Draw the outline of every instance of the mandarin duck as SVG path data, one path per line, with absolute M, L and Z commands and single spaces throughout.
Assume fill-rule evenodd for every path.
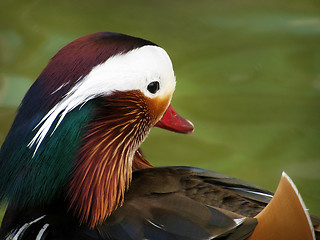
M 315 233 L 308 213 L 290 178 L 284 173 L 275 195 L 255 185 L 211 171 L 190 167 L 165 167 L 153 168 L 141 153 L 140 146 L 153 126 L 180 133 L 193 133 L 193 124 L 175 112 L 170 103 L 176 83 L 171 61 L 166 51 L 154 43 L 143 39 L 117 33 L 101 32 L 82 37 L 63 47 L 51 60 L 25 95 L 12 126 L 0 150 L 0 200 L 8 202 L 8 206 L 0 230 L 1 239 L 27 240 L 76 239 L 182 239 L 186 240 L 205 239 L 315 239 Z M 313 218 L 315 228 L 318 219 Z

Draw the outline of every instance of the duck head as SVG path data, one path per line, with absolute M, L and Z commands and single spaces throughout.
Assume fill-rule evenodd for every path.
M 68 203 L 69 209 L 79 217 L 80 222 L 86 222 L 92 227 L 101 222 L 123 203 L 125 190 L 129 187 L 134 159 L 141 159 L 139 148 L 152 127 L 156 126 L 177 132 L 188 133 L 193 132 L 193 125 L 175 112 L 170 104 L 176 83 L 171 61 L 165 50 L 153 43 L 142 39 L 121 34 L 104 32 L 90 35 L 77 39 L 60 50 L 51 60 L 24 97 L 14 122 L 0 151 L 0 168 L 2 173 L 0 177 L 0 199 L 7 198 L 11 204 L 21 206 L 44 204 L 53 200 L 58 196 L 62 196 Z M 141 166 L 148 165 L 147 161 L 143 160 Z

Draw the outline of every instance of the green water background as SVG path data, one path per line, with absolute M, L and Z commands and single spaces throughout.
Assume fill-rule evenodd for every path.
M 167 50 L 172 59 L 177 79 L 177 86 L 172 105 L 179 113 L 192 121 L 196 129 L 193 135 L 180 135 L 154 128 L 142 147 L 147 158 L 156 166 L 171 165 L 190 165 L 213 170 L 244 179 L 274 191 L 282 171 L 286 171 L 296 184 L 312 214 L 320 214 L 320 2 L 307 0 L 260 1 L 254 0 L 201 0 L 197 1 L 181 0 L 144 1 L 60 0 L 51 1 L 31 0 L 0 0 L 0 143 L 2 143 L 12 123 L 16 109 L 24 94 L 52 56 L 67 43 L 83 35 L 100 31 L 114 31 L 141 37 L 155 42 Z

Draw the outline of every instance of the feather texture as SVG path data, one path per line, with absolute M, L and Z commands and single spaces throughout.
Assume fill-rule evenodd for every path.
M 84 136 L 82 146 L 78 154 L 78 159 L 73 172 L 71 181 L 69 185 L 68 195 L 70 200 L 70 207 L 80 219 L 80 222 L 88 222 L 91 227 L 101 222 L 123 203 L 124 196 L 125 192 L 129 185 L 132 171 L 132 163 L 134 155 L 140 144 L 147 135 L 152 125 L 151 116 L 147 106 L 144 102 L 142 93 L 138 91 L 130 91 L 125 93 L 120 92 L 116 93 L 101 101 L 100 106 L 96 110 L 96 117 L 87 128 L 88 130 Z

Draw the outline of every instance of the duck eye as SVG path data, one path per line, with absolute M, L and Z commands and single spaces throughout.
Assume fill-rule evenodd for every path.
M 150 85 L 147 86 L 147 90 L 151 93 L 154 94 L 159 90 L 160 86 L 159 82 L 158 81 L 154 81 L 148 84 Z

